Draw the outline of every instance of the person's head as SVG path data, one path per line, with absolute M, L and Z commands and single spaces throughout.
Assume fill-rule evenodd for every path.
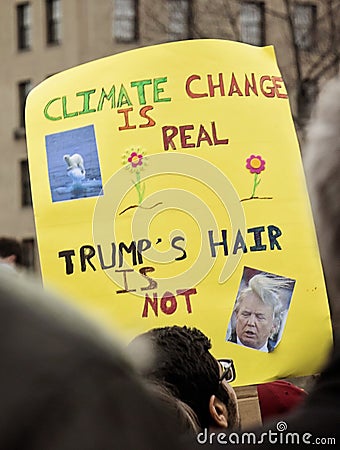
M 183 447 L 175 431 L 176 423 L 155 397 L 151 395 L 116 341 L 71 307 L 22 277 L 14 277 L 0 266 L 0 351 L 1 355 L 0 388 L 1 407 L 0 416 L 0 449 L 67 450 L 119 449 L 130 450 L 178 450 Z
M 303 389 L 290 382 L 283 380 L 278 380 L 257 385 L 257 390 L 262 422 L 263 424 L 267 422 L 291 412 L 296 408 L 303 403 L 307 396 L 307 392 Z
M 282 305 L 280 299 L 280 289 L 289 287 L 288 283 L 285 279 L 262 273 L 254 276 L 250 279 L 247 287 L 241 290 L 238 296 L 234 310 L 236 321 L 235 329 L 237 337 L 244 346 L 256 349 L 260 349 L 267 345 L 269 337 L 278 330 Z
M 142 340 L 150 343 L 154 358 L 151 364 L 143 369 L 143 375 L 150 380 L 155 380 L 163 384 L 172 394 L 191 407 L 197 416 L 201 428 L 211 427 L 236 428 L 239 424 L 239 416 L 235 392 L 227 382 L 219 380 L 223 372 L 222 365 L 210 354 L 211 342 L 199 329 L 176 326 L 170 326 L 161 328 L 155 328 L 135 338 L 129 345 L 131 351 Z
M 303 147 L 303 162 L 314 215 L 315 224 L 318 237 L 321 257 L 323 265 L 332 316 L 332 322 L 336 332 L 340 334 L 340 304 L 339 300 L 340 288 L 340 265 L 339 261 L 340 247 L 340 136 L 339 128 L 340 118 L 340 105 L 339 101 L 340 91 L 340 76 L 326 83 L 320 94 L 307 129 L 306 141 Z
M 10 265 L 16 266 L 20 266 L 22 263 L 22 249 L 21 245 L 17 239 L 6 237 L 0 237 L 0 260 Z
M 176 428 L 176 432 L 180 434 L 197 434 L 200 430 L 199 422 L 195 413 L 191 407 L 173 395 L 171 391 L 158 381 L 147 381 L 146 386 L 147 388 L 154 397 L 158 399 L 163 408 L 171 414 L 175 418 L 177 427 Z

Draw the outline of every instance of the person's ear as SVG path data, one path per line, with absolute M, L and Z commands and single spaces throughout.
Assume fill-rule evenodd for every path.
M 209 410 L 212 421 L 214 425 L 215 426 L 219 428 L 227 428 L 228 426 L 228 412 L 225 404 L 218 398 L 214 395 L 213 394 L 210 398 L 209 403 Z

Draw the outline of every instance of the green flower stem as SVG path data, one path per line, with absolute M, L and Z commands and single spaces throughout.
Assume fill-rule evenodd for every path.
M 258 179 L 258 175 L 260 174 L 256 173 L 255 172 L 254 181 L 253 188 L 251 196 L 251 198 L 254 198 L 256 189 L 259 184 L 261 180 L 262 179 Z
M 138 169 L 136 172 L 136 183 L 134 184 L 138 194 L 138 203 L 140 204 L 142 203 L 145 189 L 145 185 L 141 185 L 140 175 L 140 171 Z

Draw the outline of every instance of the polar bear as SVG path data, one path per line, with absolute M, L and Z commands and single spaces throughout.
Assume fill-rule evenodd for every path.
M 68 166 L 67 171 L 69 171 L 73 169 L 78 168 L 82 171 L 81 172 L 85 174 L 85 171 L 83 158 L 80 154 L 76 153 L 72 155 L 66 154 L 65 154 L 63 158 L 67 164 Z
M 80 154 L 76 153 L 72 155 L 66 154 L 63 157 L 63 158 L 67 165 L 67 173 L 72 179 L 74 183 L 76 183 L 84 179 L 86 171 L 85 170 L 83 158 Z

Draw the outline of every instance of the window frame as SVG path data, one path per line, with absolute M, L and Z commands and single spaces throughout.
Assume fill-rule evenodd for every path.
M 19 51 L 26 51 L 32 49 L 32 22 L 31 3 L 27 1 L 16 4 L 16 9 L 17 31 L 17 47 Z M 25 14 L 27 16 L 25 19 Z
M 257 1 L 248 1 L 246 2 L 242 2 L 240 6 L 239 23 L 240 41 L 248 44 L 258 46 L 262 46 L 266 45 L 266 34 L 265 11 L 265 4 L 262 0 L 261 2 Z M 259 42 L 255 42 L 250 40 L 246 40 L 242 35 L 242 9 L 246 6 L 251 6 L 256 8 L 259 12 L 259 18 L 260 16 L 259 25 L 260 25 L 259 30 Z M 255 22 L 251 25 L 255 26 Z
M 61 0 L 45 0 L 45 8 L 46 30 L 46 41 L 47 45 L 60 45 L 62 40 L 61 36 L 62 16 L 62 4 Z M 55 8 L 54 4 L 58 4 L 57 9 L 59 8 L 59 14 L 55 14 Z
M 32 207 L 32 198 L 31 187 L 29 171 L 28 158 L 20 160 L 20 175 L 21 197 L 21 207 L 23 208 L 28 207 Z
M 192 39 L 193 37 L 193 29 L 192 25 L 193 19 L 193 11 L 192 2 L 189 0 L 167 0 L 168 7 L 177 3 L 181 2 L 186 3 L 186 21 L 182 23 L 185 24 L 185 30 L 183 33 L 174 31 L 176 30 L 174 29 L 171 30 L 171 23 L 172 25 L 171 16 L 171 12 L 168 8 L 168 25 L 167 36 L 169 41 L 174 41 Z M 175 8 L 175 12 L 176 10 L 178 8 Z
M 32 85 L 31 80 L 23 80 L 18 83 L 18 90 L 19 120 L 19 128 L 25 129 L 25 109 L 27 97 L 28 94 L 32 88 Z
M 311 51 L 316 43 L 317 16 L 317 4 L 310 2 L 295 2 L 293 10 L 293 21 L 295 41 L 294 43 L 299 50 L 306 51 Z M 310 29 L 303 32 L 300 31 L 301 23 L 296 23 L 296 12 L 297 8 L 305 9 L 309 8 L 311 12 L 311 21 L 308 27 Z M 305 33 L 305 38 L 309 38 L 309 42 L 302 44 L 304 37 Z M 300 39 L 297 39 L 298 35 L 300 35 Z
M 139 0 L 130 0 L 132 8 L 131 11 L 132 13 L 130 17 L 128 12 L 127 15 L 121 14 L 117 16 L 117 11 L 116 4 L 120 1 L 125 5 L 127 4 L 127 0 L 113 0 L 113 12 L 112 35 L 115 42 L 120 43 L 133 43 L 139 41 Z M 129 27 L 132 23 L 132 33 L 128 36 L 122 36 L 123 33 L 117 34 L 117 30 L 119 30 L 119 23 L 128 23 Z

